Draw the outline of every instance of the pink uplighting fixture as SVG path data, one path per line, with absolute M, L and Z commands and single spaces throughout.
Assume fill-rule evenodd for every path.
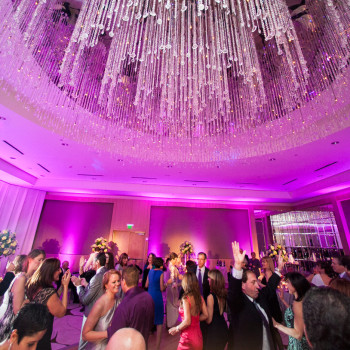
M 308 141 L 297 136 L 298 131 L 314 124 L 316 119 L 325 118 L 324 113 L 303 116 L 302 108 L 306 103 L 316 98 L 342 75 L 350 55 L 349 27 L 350 23 L 350 2 L 341 0 L 310 0 L 295 13 L 286 0 L 200 0 L 196 1 L 164 0 L 105 0 L 73 1 L 45 0 L 2 0 L 0 6 L 0 87 L 9 94 L 13 94 L 33 112 L 39 122 L 69 138 L 128 157 L 162 161 L 191 162 L 221 161 L 260 154 Z M 311 140 L 324 135 L 315 126 L 307 137 Z M 81 9 L 73 8 L 82 2 Z M 334 102 L 343 96 L 334 96 Z

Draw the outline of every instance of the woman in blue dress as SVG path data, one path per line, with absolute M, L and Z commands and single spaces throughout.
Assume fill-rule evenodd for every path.
M 164 306 L 162 293 L 166 288 L 166 284 L 165 286 L 164 281 L 163 266 L 164 262 L 162 258 L 157 258 L 153 259 L 154 269 L 149 271 L 146 283 L 146 288 L 148 288 L 148 291 L 152 297 L 154 301 L 155 309 L 155 321 L 154 321 L 157 330 L 156 349 L 159 350 L 160 346 L 162 327 L 164 319 Z
M 291 272 L 286 274 L 285 278 L 287 282 L 288 292 L 294 296 L 294 301 L 291 308 L 284 300 L 282 289 L 280 296 L 281 301 L 285 304 L 287 308 L 284 315 L 286 326 L 283 325 L 277 322 L 273 319 L 274 325 L 278 330 L 289 336 L 288 350 L 309 350 L 310 348 L 307 342 L 304 332 L 304 324 L 302 311 L 303 305 L 303 298 L 311 286 L 304 276 L 297 272 Z

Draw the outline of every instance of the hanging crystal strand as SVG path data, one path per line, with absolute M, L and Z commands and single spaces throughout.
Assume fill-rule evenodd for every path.
M 248 9 L 247 1 L 243 1 L 244 7 L 244 11 L 246 20 L 245 22 L 248 28 L 252 27 L 251 26 L 251 21 Z
M 113 12 L 114 14 L 112 17 L 113 19 L 111 23 L 111 26 L 109 34 L 110 37 L 114 37 L 115 33 L 116 29 L 117 31 L 117 26 L 118 20 L 122 15 L 122 9 L 120 9 L 120 5 L 122 4 L 122 1 L 117 0 L 116 5 Z M 141 18 L 141 15 L 140 16 Z
M 106 16 L 106 32 L 109 32 L 111 30 L 112 22 L 113 15 L 116 8 L 116 1 L 118 0 L 111 0 L 110 3 L 110 5 L 108 11 L 106 11 L 107 15 Z
M 77 50 L 77 43 L 79 39 L 81 34 L 84 27 L 83 23 L 87 17 L 87 15 L 95 4 L 92 0 L 91 2 L 84 1 L 76 24 L 70 41 L 67 48 L 66 48 L 65 52 L 59 72 L 61 75 L 60 83 L 62 86 L 69 83 L 70 78 L 69 78 L 72 68 L 73 64 L 77 57 L 75 54 Z M 90 7 L 90 3 L 91 4 L 91 8 Z
M 255 6 L 259 6 L 258 5 L 258 0 L 256 0 L 256 2 L 254 6 L 254 2 L 253 0 L 248 2 L 249 6 L 249 9 L 252 23 L 252 27 L 251 31 L 254 32 L 256 31 L 258 24 L 258 16 L 256 11 L 256 8 L 259 8 Z
M 243 13 L 241 5 L 241 0 L 237 0 L 238 9 L 238 13 L 240 24 L 241 27 L 245 26 L 244 17 L 243 18 Z
M 107 4 L 110 1 L 106 0 L 101 0 L 96 14 L 93 15 L 92 21 L 90 25 L 92 29 L 91 30 L 90 32 L 88 46 L 92 47 L 96 45 L 97 43 L 98 37 L 103 33 L 104 29 L 103 19 L 107 11 L 106 10 Z

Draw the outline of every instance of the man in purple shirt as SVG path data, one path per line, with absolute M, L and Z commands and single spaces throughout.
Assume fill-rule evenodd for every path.
M 147 345 L 149 335 L 154 323 L 154 303 L 152 298 L 149 293 L 138 287 L 139 273 L 136 267 L 132 266 L 123 270 L 121 285 L 122 289 L 125 294 L 123 300 L 117 308 L 112 320 L 111 326 L 107 329 L 108 335 L 108 340 L 112 337 L 114 333 L 120 329 L 128 327 L 129 328 L 133 328 L 139 331 L 143 336 Z

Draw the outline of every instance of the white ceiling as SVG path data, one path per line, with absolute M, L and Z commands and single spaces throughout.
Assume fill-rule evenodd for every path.
M 258 157 L 205 165 L 187 164 L 161 164 L 146 162 L 139 160 L 132 161 L 114 157 L 106 153 L 90 149 L 71 140 L 64 139 L 60 136 L 23 117 L 0 104 L 0 158 L 4 161 L 0 162 L 0 179 L 9 182 L 53 192 L 85 193 L 111 195 L 125 195 L 235 201 L 262 201 L 289 202 L 344 188 L 350 187 L 350 127 L 315 142 L 289 150 Z

